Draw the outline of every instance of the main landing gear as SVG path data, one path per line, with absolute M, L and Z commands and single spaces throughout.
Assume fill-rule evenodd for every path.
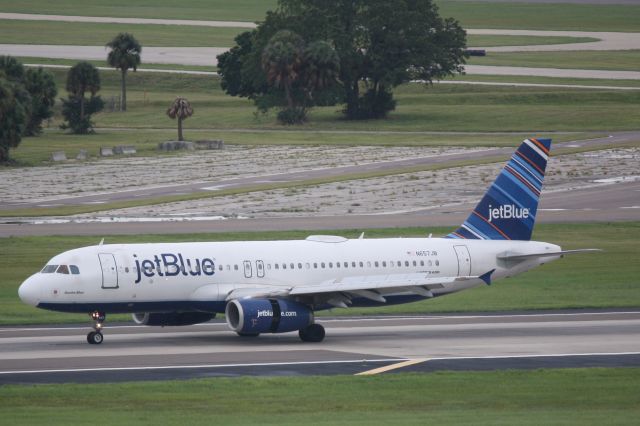
M 90 315 L 94 323 L 93 326 L 94 331 L 87 334 L 87 342 L 90 344 L 101 344 L 103 341 L 103 336 L 101 331 L 106 317 L 106 313 L 94 311 Z
M 320 342 L 324 339 L 325 335 L 325 330 L 323 326 L 319 324 L 314 323 L 304 328 L 299 330 L 299 336 L 302 341 L 309 342 Z

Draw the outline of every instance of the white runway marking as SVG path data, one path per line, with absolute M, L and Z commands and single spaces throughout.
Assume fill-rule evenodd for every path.
M 24 374 L 47 373 L 93 372 L 106 371 L 150 370 L 185 369 L 227 368 L 238 367 L 264 367 L 275 366 L 298 365 L 344 364 L 361 363 L 373 363 L 396 362 L 406 361 L 406 359 L 400 358 L 388 358 L 386 359 L 366 359 L 344 360 L 312 361 L 283 362 L 265 363 L 249 363 L 227 364 L 213 364 L 191 365 L 163 366 L 122 367 L 89 368 L 69 369 L 54 369 L 50 370 L 46 369 L 36 370 L 8 371 L 0 371 L 0 374 Z

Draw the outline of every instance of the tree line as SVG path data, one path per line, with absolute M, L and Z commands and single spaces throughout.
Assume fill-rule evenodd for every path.
M 392 91 L 397 85 L 417 80 L 427 83 L 463 71 L 466 55 L 466 33 L 455 19 L 440 17 L 437 6 L 430 0 L 279 0 L 277 10 L 268 12 L 263 22 L 259 23 L 256 29 L 237 35 L 234 48 L 217 57 L 222 89 L 228 94 L 252 99 L 259 110 L 278 109 L 278 121 L 290 124 L 303 122 L 309 109 L 315 106 L 343 104 L 342 112 L 347 119 L 372 119 L 383 118 L 397 106 Z
M 0 56 L 0 163 L 9 162 L 9 149 L 17 147 L 23 136 L 38 136 L 42 131 L 42 122 L 52 117 L 57 90 L 52 73 L 40 67 L 27 69 L 15 58 L 8 56 Z M 65 120 L 61 127 L 77 134 L 85 134 L 93 131 L 92 115 L 102 110 L 105 102 L 96 94 L 100 89 L 100 76 L 96 67 L 89 62 L 83 61 L 71 67 L 67 75 L 66 86 L 68 97 L 62 99 L 62 114 Z M 132 68 L 136 70 L 141 60 L 141 46 L 132 34 L 120 33 L 106 45 L 110 50 L 107 57 L 108 64 L 121 71 L 121 110 L 126 112 L 126 75 L 128 70 Z

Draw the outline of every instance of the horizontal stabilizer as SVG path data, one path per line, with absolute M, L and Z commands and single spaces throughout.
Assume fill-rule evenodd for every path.
M 566 254 L 572 254 L 590 252 L 598 252 L 603 250 L 599 249 L 592 248 L 590 249 L 584 249 L 568 250 L 551 252 L 537 253 L 527 254 L 507 253 L 496 256 L 499 260 L 525 260 L 534 258 L 549 257 L 562 256 Z

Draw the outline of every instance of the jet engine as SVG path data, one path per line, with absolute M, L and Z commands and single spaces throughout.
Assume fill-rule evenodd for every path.
M 198 312 L 170 312 L 168 313 L 137 313 L 131 314 L 135 323 L 151 326 L 180 326 L 191 325 L 206 322 L 214 318 L 216 313 Z
M 312 324 L 314 320 L 313 311 L 305 305 L 294 301 L 278 299 L 237 299 L 229 302 L 226 306 L 225 313 L 227 323 L 231 329 L 242 335 L 256 335 L 260 333 L 284 333 L 303 329 Z

